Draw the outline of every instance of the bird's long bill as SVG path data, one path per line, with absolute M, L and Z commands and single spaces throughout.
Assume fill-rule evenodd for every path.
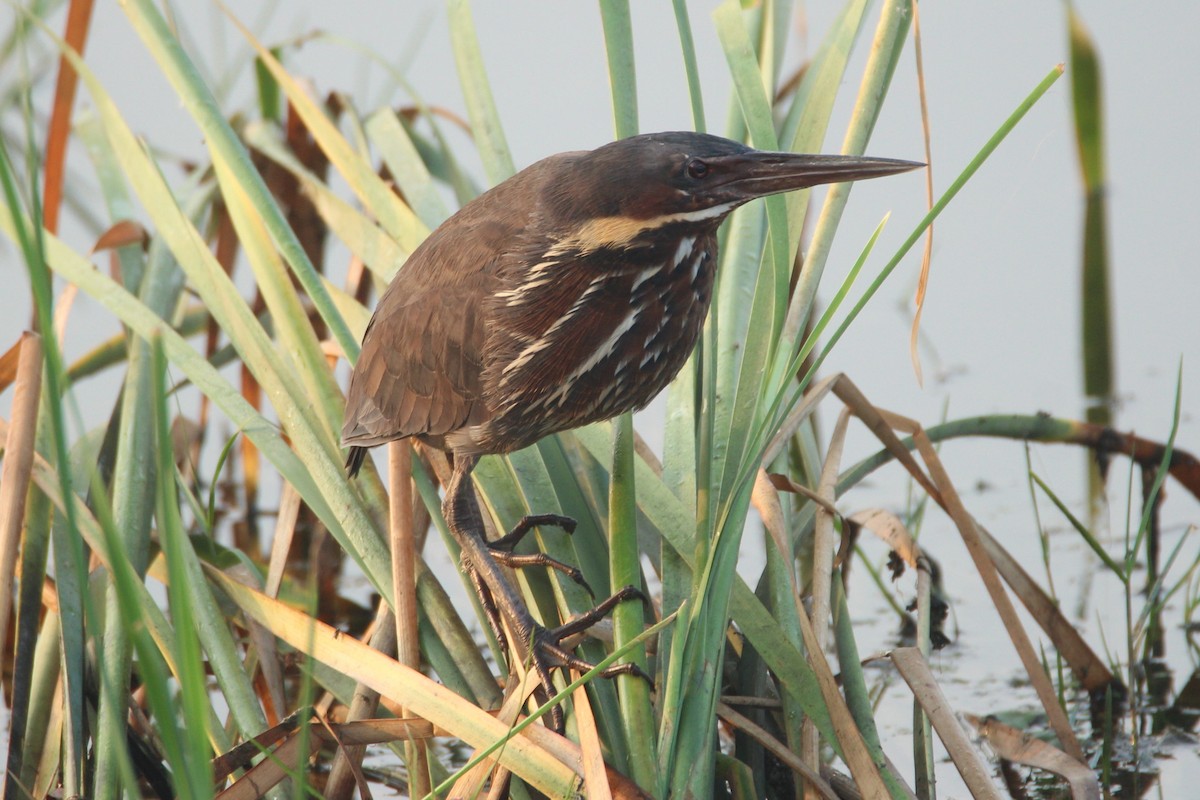
M 868 179 L 902 173 L 925 166 L 921 163 L 903 160 L 842 155 L 821 155 L 753 151 L 728 158 L 728 167 L 733 178 L 723 188 L 747 199 L 824 184 Z

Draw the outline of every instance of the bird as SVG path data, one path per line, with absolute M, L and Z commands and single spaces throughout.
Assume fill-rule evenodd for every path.
M 726 138 L 695 132 L 664 132 L 628 137 L 588 151 L 565 152 L 542 159 L 472 200 L 433 231 L 409 257 L 381 297 L 365 333 L 349 385 L 342 438 L 351 477 L 359 471 L 369 447 L 409 437 L 450 454 L 453 467 L 441 508 L 497 638 L 505 644 L 503 622 L 513 631 L 514 656 L 536 669 L 544 692 L 551 694 L 550 669 L 591 667 L 561 646 L 562 639 L 587 627 L 621 601 L 642 596 L 634 587 L 625 587 L 588 614 L 554 631 L 538 626 L 496 562 L 525 566 L 511 554 L 512 545 L 534 524 L 556 524 L 570 531 L 574 520 L 549 514 L 525 519 L 500 541 L 488 544 L 470 474 L 481 456 L 514 452 L 547 436 L 643 408 L 675 377 L 693 350 L 711 304 L 717 263 L 717 229 L 734 209 L 756 198 L 823 184 L 893 175 L 924 166 L 908 160 L 763 151 Z M 544 556 L 536 560 L 581 581 L 578 570 Z M 630 665 L 616 665 L 607 675 L 635 672 Z

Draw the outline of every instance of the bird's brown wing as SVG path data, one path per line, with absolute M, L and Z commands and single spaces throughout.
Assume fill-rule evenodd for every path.
M 362 351 L 349 388 L 342 438 L 344 444 L 368 447 L 412 435 L 440 436 L 467 424 L 478 401 L 484 326 L 468 286 L 420 287 L 401 280 L 384 294 L 364 338 Z
M 364 338 L 363 348 L 350 385 L 342 437 L 344 444 L 366 447 L 409 436 L 439 437 L 484 420 L 489 414 L 480 392 L 487 354 L 487 299 L 500 289 L 501 265 L 520 249 L 530 227 L 529 210 L 518 201 L 532 190 L 526 184 L 541 180 L 546 167 L 529 169 L 474 200 L 437 229 L 413 253 L 381 299 Z

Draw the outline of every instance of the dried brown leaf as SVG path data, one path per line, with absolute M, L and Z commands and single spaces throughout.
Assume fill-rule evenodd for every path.
M 91 254 L 118 249 L 133 244 L 140 244 L 143 248 L 149 243 L 149 235 L 146 229 L 138 222 L 126 219 L 116 223 L 103 232 L 92 247 Z
M 898 516 L 884 509 L 872 508 L 856 512 L 846 517 L 852 522 L 868 530 L 881 540 L 900 556 L 908 566 L 915 569 L 920 552 L 919 547 Z
M 1101 796 L 1100 784 L 1093 770 L 1046 742 L 1002 723 L 990 717 L 982 718 L 968 714 L 963 715 L 988 742 L 997 755 L 1007 760 L 1055 773 L 1067 780 L 1074 800 L 1098 800 Z
M 1050 639 L 1084 689 L 1090 692 L 1101 691 L 1116 679 L 1105 663 L 1092 649 L 1055 603 L 1001 544 L 981 526 L 977 526 L 982 543 L 996 568 L 1029 613 Z

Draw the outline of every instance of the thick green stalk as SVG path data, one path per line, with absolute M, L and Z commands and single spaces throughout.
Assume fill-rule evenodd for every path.
M 600 0 L 600 6 L 613 104 L 615 131 L 618 138 L 625 138 L 636 134 L 639 128 L 636 83 L 636 75 L 631 17 L 628 0 Z
M 716 708 L 719 698 L 732 591 L 736 585 L 744 586 L 735 570 L 746 515 L 749 507 L 750 487 L 746 486 L 732 501 L 727 515 L 718 521 L 718 532 L 705 565 L 698 565 L 698 579 L 693 594 L 695 612 L 692 629 L 687 633 L 679 735 L 680 749 L 676 752 L 672 768 L 670 796 L 706 796 L 711 790 L 715 761 Z
M 1087 205 L 1085 219 L 1081 291 L 1084 388 L 1089 403 L 1088 420 L 1100 424 L 1109 424 L 1111 416 L 1109 406 L 1114 390 L 1111 313 L 1109 291 L 1105 192 L 1106 180 L 1104 153 L 1102 87 L 1099 59 L 1091 36 L 1077 12 L 1068 5 L 1072 95 L 1076 140 Z
M 630 584 L 642 588 L 639 547 L 637 532 L 633 415 L 626 413 L 616 420 L 613 429 L 612 465 L 609 500 L 610 582 L 614 590 Z M 636 80 L 632 27 L 628 0 L 600 0 L 613 103 L 616 138 L 632 137 L 638 130 Z M 648 687 L 643 679 L 631 676 L 619 676 L 617 682 L 621 718 L 628 743 L 631 777 L 646 790 L 655 784 L 655 763 L 654 714 Z M 620 648 L 640 635 L 645 627 L 642 603 L 628 600 L 613 611 L 614 646 Z M 628 660 L 647 670 L 645 650 L 640 646 L 631 650 Z
M 21 577 L 16 608 L 15 647 L 12 683 L 12 706 L 10 710 L 5 792 L 16 791 L 13 781 L 20 777 L 22 786 L 30 788 L 45 740 L 46 726 L 50 723 L 52 704 L 61 669 L 60 622 L 58 614 L 46 613 L 46 623 L 42 621 L 42 588 L 49 558 L 50 532 L 54 511 L 44 492 L 31 490 L 26 507 L 21 555 Z M 55 643 L 52 652 L 45 654 L 40 637 L 44 631 L 53 631 Z M 38 432 L 39 445 L 49 438 L 43 425 Z M 47 660 L 53 657 L 53 666 Z
M 646 590 L 641 581 L 640 554 L 637 543 L 634 439 L 631 414 L 624 414 L 614 423 L 613 467 L 609 503 L 610 536 L 612 543 L 610 558 L 611 585 L 615 590 L 630 584 Z M 619 703 L 629 748 L 632 777 L 645 790 L 655 786 L 655 722 L 648 684 L 640 677 L 624 675 L 617 678 Z M 645 627 L 642 603 L 628 600 L 613 611 L 614 645 L 618 648 L 640 635 Z M 635 663 L 645 672 L 649 672 L 644 647 L 639 646 L 630 651 L 627 661 Z

